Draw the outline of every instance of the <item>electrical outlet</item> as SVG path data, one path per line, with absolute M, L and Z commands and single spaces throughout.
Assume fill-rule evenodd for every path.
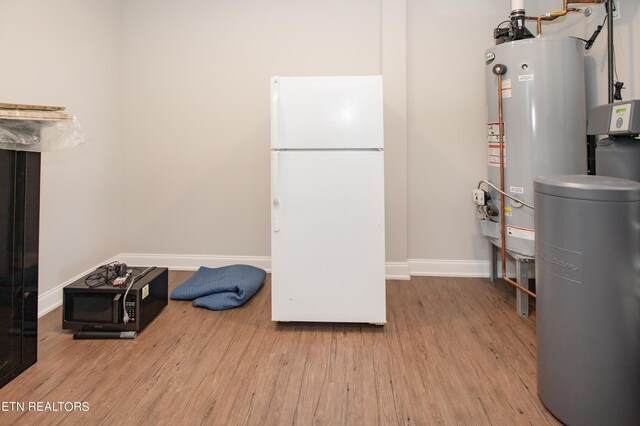
M 620 9 L 620 0 L 613 0 L 614 4 L 613 16 L 612 17 L 614 21 L 619 20 L 621 16 Z

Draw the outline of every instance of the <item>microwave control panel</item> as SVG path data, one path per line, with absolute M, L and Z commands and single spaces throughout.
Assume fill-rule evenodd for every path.
M 128 317 L 130 322 L 134 322 L 136 319 L 136 309 L 135 302 L 132 300 L 125 302 L 125 306 Z

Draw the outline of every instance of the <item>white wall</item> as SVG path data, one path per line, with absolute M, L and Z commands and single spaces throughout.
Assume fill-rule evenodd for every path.
M 407 41 L 406 22 L 407 4 L 406 0 L 383 0 L 381 28 L 382 34 L 381 52 L 382 58 L 382 71 L 384 80 L 385 118 L 385 187 L 386 209 L 386 243 L 387 277 L 408 278 L 409 272 L 407 261 L 408 245 L 408 214 L 407 133 Z
M 269 256 L 269 76 L 292 75 L 384 74 L 387 166 L 387 260 L 401 264 L 409 259 L 447 264 L 454 273 L 460 264 L 478 262 L 483 272 L 488 254 L 486 243 L 479 235 L 469 192 L 485 174 L 483 140 L 485 116 L 483 77 L 485 49 L 492 44 L 491 31 L 508 13 L 508 0 L 446 2 L 433 0 L 273 1 L 190 0 L 186 1 L 118 0 L 0 1 L 0 41 L 4 55 L 0 101 L 65 105 L 79 117 L 92 142 L 82 148 L 43 155 L 41 247 L 41 291 L 46 291 L 118 253 L 238 256 Z M 640 97 L 640 63 L 635 53 L 640 15 L 636 1 L 622 0 L 622 19 L 616 22 L 618 73 L 627 84 L 626 98 Z M 592 105 L 606 101 L 606 35 L 604 31 L 588 58 L 589 101 Z M 592 17 L 573 15 L 545 25 L 545 31 L 588 37 L 602 18 L 602 5 L 595 5 Z M 530 14 L 558 8 L 560 0 L 527 1 Z
M 492 29 L 509 15 L 509 0 L 497 0 L 446 2 L 435 0 L 408 0 L 407 29 L 408 118 L 409 210 L 409 257 L 416 265 L 424 261 L 454 260 L 451 271 L 477 261 L 483 262 L 470 270 L 488 274 L 488 242 L 480 237 L 470 193 L 480 179 L 486 177 L 487 172 L 484 160 L 486 153 L 482 138 L 485 122 L 484 51 L 493 44 Z M 640 21 L 639 3 L 634 0 L 621 0 L 622 19 L 614 22 L 619 76 L 629 88 L 624 94 L 626 99 L 640 98 L 640 58 L 634 54 L 638 48 Z M 587 55 L 588 106 L 606 103 L 607 97 L 606 26 L 594 48 Z M 594 13 L 588 18 L 581 14 L 574 14 L 551 23 L 544 23 L 544 33 L 573 35 L 588 39 L 603 18 L 604 5 L 591 5 Z M 562 0 L 526 1 L 526 3 L 528 14 L 533 15 L 561 8 Z M 426 261 L 425 271 L 432 266 Z M 535 23 L 530 28 L 535 32 Z
M 269 82 L 272 75 L 371 75 L 381 73 L 381 2 L 367 0 L 339 1 L 284 0 L 272 1 L 185 1 L 129 0 L 124 3 L 123 47 L 124 119 L 123 134 L 127 156 L 124 175 L 126 200 L 124 246 L 128 252 L 201 255 L 270 256 L 270 159 Z
M 113 256 L 121 250 L 121 209 L 116 206 L 122 185 L 120 156 L 122 148 L 120 137 L 120 41 L 121 1 L 81 0 L 41 1 L 31 0 L 13 1 L 1 0 L 0 5 L 0 50 L 2 57 L 0 84 L 1 102 L 27 103 L 66 106 L 68 111 L 76 115 L 90 140 L 89 144 L 69 150 L 42 154 L 39 288 L 41 295 L 82 272 Z
M 410 259 L 479 260 L 488 258 L 487 241 L 480 236 L 470 194 L 480 179 L 486 178 L 486 149 L 482 136 L 485 132 L 486 123 L 484 77 L 484 51 L 493 44 L 492 31 L 508 12 L 504 0 L 445 2 L 437 0 L 409 0 L 407 19 L 408 74 L 409 184 L 409 255 Z

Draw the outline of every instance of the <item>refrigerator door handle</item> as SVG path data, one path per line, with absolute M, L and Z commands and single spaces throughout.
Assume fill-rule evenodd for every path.
M 272 171 L 273 175 L 272 178 L 272 211 L 273 231 L 277 233 L 280 231 L 280 224 L 279 215 L 280 205 L 279 182 L 279 157 L 280 153 L 277 151 L 275 151 L 273 157 Z
M 278 126 L 279 86 L 279 78 L 276 76 L 272 77 L 271 98 L 271 142 L 272 148 L 279 148 L 278 131 Z

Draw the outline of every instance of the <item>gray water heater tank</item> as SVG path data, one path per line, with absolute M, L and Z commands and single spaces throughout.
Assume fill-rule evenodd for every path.
M 579 175 L 573 176 L 539 177 L 535 179 L 536 272 L 537 302 L 538 394 L 547 408 L 563 423 L 571 425 L 640 425 L 640 183 L 611 177 Z
M 485 82 L 488 118 L 486 135 L 488 176 L 493 185 L 499 186 L 498 89 L 496 76 L 492 68 L 498 63 L 508 67 L 503 82 L 503 116 L 505 136 L 505 191 L 529 204 L 534 204 L 533 181 L 536 176 L 586 173 L 586 117 L 584 59 L 584 44 L 575 38 L 559 36 L 546 36 L 500 44 L 489 49 L 486 53 Z M 506 227 L 506 248 L 512 252 L 533 257 L 535 236 L 533 211 L 519 203 L 507 199 L 505 203 Z M 491 221 L 486 220 L 481 224 L 483 235 L 490 237 L 495 245 L 500 246 L 499 216 Z M 499 212 L 499 193 L 491 189 L 490 195 Z

